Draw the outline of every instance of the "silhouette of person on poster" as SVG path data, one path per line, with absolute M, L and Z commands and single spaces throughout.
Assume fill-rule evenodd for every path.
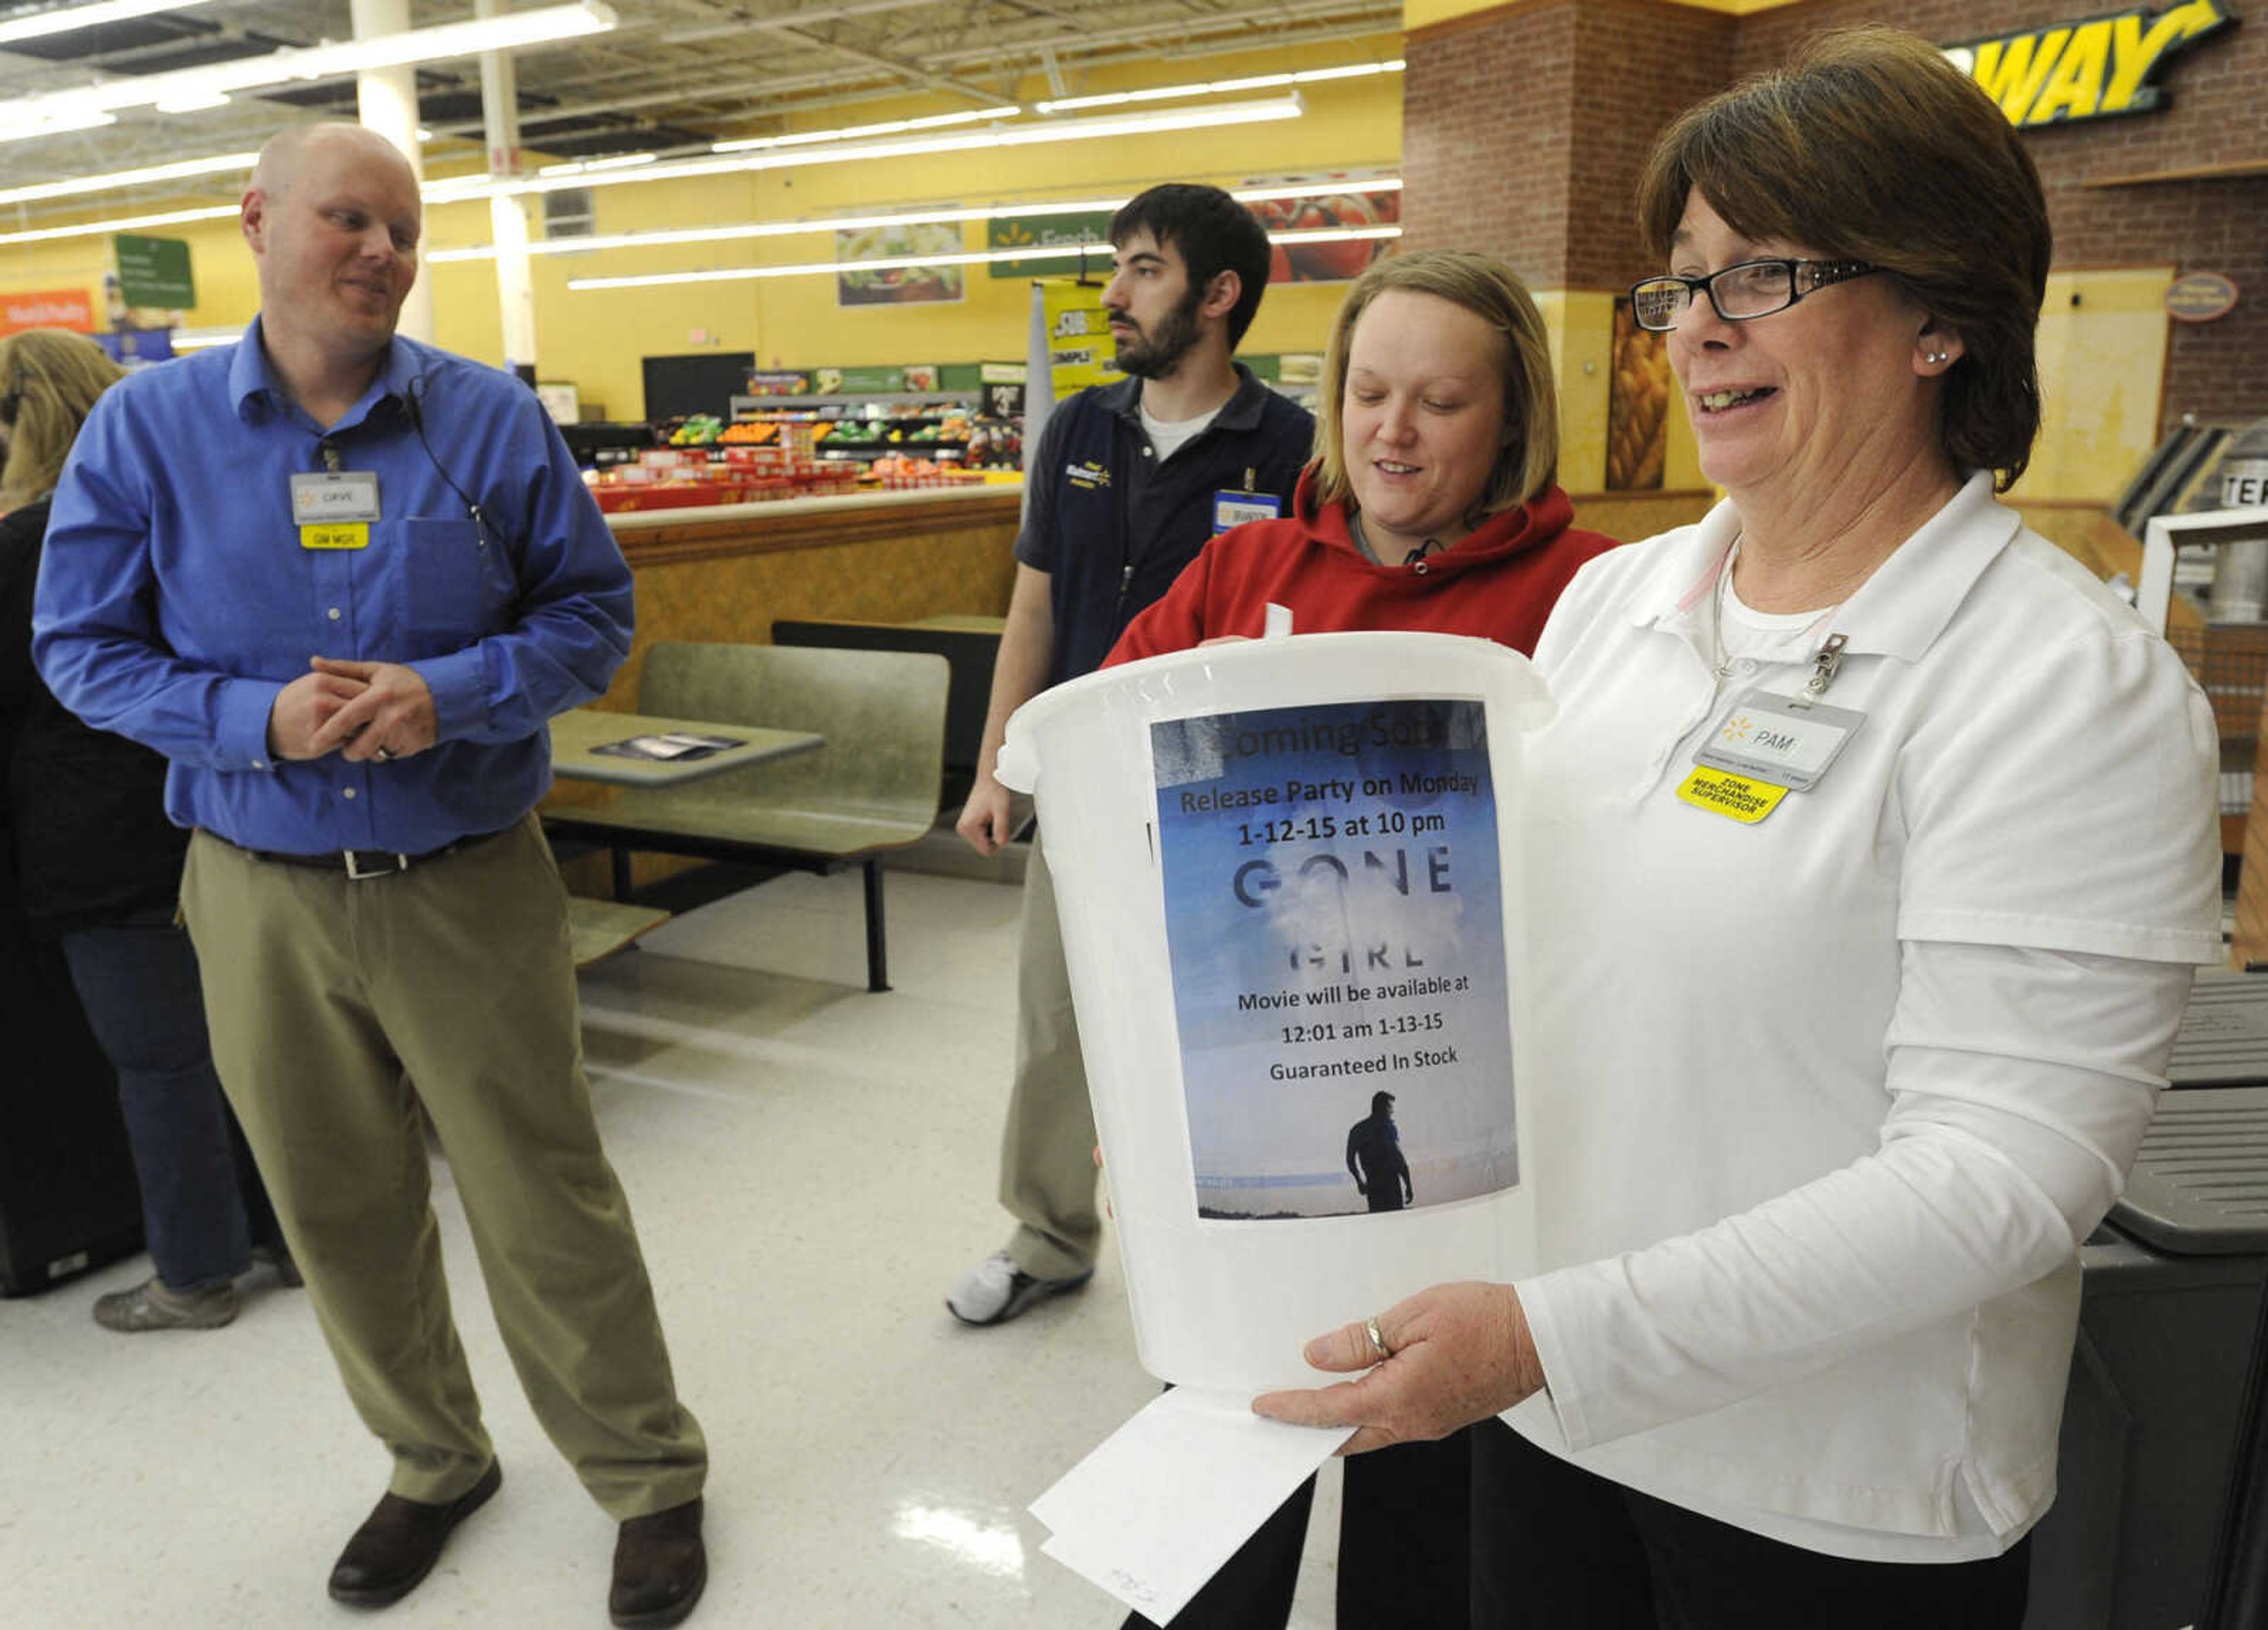
M 1373 1095 L 1371 1114 L 1349 1129 L 1345 1162 L 1372 1213 L 1401 1210 L 1415 1201 L 1409 1168 L 1400 1148 L 1398 1131 L 1393 1117 L 1394 1095 L 1381 1090 Z

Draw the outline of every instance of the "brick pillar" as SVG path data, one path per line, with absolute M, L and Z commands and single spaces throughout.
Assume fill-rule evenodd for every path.
M 1663 122 L 1728 82 L 1737 19 L 1726 14 L 1644 0 L 1528 0 L 1456 14 L 1461 0 L 1408 0 L 1403 126 L 1403 247 L 1474 248 L 1502 256 L 1529 283 L 1550 337 L 1560 400 L 1560 481 L 1581 500 L 1603 486 L 1613 423 L 1613 295 L 1650 270 L 1633 225 L 1633 193 L 1643 160 Z M 1698 475 L 1685 421 L 1675 416 L 1667 426 L 1666 468 L 1673 508 L 1646 514 L 1626 504 L 1611 523 L 1623 535 L 1639 536 L 1691 518 Z
M 1535 288 L 1558 287 L 1564 280 L 1572 152 L 1577 144 L 1573 112 L 1575 0 L 1550 0 L 1543 4 L 1515 4 L 1454 19 L 1410 34 L 1405 49 L 1403 167 L 1404 247 L 1456 247 L 1501 255 Z
M 1403 153 L 1405 247 L 1467 247 L 1503 255 L 1538 290 L 1623 287 L 1646 271 L 1631 223 L 1632 193 L 1645 154 L 1663 122 L 1729 82 L 1736 18 L 1649 0 L 1520 0 L 1411 31 L 1405 52 Z

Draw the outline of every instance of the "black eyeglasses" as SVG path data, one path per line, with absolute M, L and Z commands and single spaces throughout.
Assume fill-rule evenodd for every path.
M 1669 275 L 1641 280 L 1629 291 L 1638 326 L 1653 332 L 1669 332 L 1697 293 L 1705 293 L 1718 317 L 1727 321 L 1748 321 L 1788 308 L 1806 295 L 1824 287 L 1874 273 L 1881 268 L 1861 261 L 1765 258 L 1735 263 L 1703 278 Z

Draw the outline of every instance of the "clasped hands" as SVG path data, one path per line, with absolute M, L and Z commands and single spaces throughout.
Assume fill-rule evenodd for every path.
M 311 659 L 311 672 L 286 684 L 273 704 L 269 724 L 269 745 L 273 756 L 286 760 L 313 760 L 337 750 L 354 762 L 401 758 L 434 745 L 438 724 L 431 690 L 416 670 L 400 664 L 337 660 L 317 656 Z
M 1365 1322 L 1352 1323 L 1308 1343 L 1303 1354 L 1309 1366 L 1329 1372 L 1365 1371 L 1355 1379 L 1316 1389 L 1270 1392 L 1254 1400 L 1255 1412 L 1294 1425 L 1360 1427 L 1338 1453 L 1357 1454 L 1398 1443 L 1432 1440 L 1510 1408 L 1543 1387 L 1545 1379 L 1516 1290 L 1509 1285 L 1465 1281 L 1427 1288 L 1380 1313 L 1374 1321 L 1390 1354 L 1381 1362 Z

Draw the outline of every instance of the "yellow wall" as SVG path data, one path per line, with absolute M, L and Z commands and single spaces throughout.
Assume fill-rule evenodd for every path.
M 2050 277 L 2036 341 L 2043 422 L 2032 463 L 2014 491 L 2021 498 L 2114 501 L 2155 446 L 2170 325 L 2162 303 L 2173 268 L 2057 272 Z
M 1553 289 L 1536 292 L 1537 304 L 1548 333 L 1559 388 L 1561 442 L 1560 483 L 1572 494 L 1594 494 L 1604 488 L 1612 356 L 1614 291 Z M 1668 417 L 1668 436 L 1663 490 L 1690 490 L 1708 485 L 1700 473 L 1690 424 L 1682 406 L 1674 407 Z

